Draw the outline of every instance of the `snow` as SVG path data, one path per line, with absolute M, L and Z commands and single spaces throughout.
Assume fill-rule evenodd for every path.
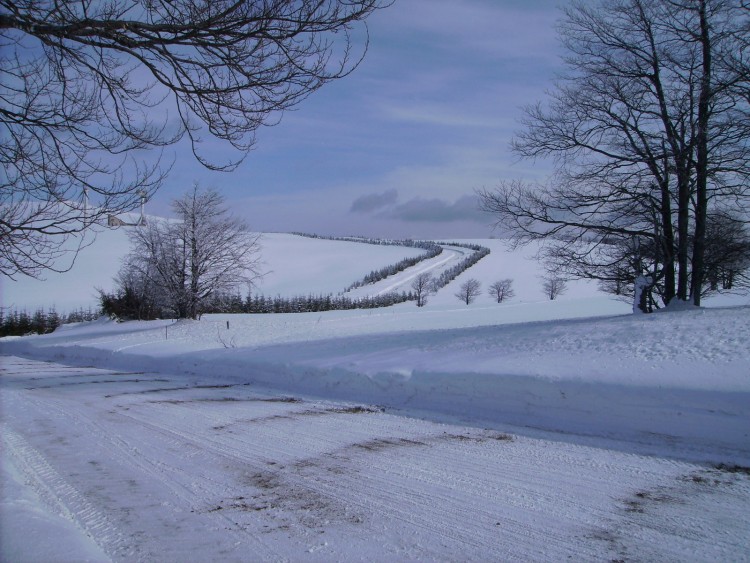
M 109 561 L 108 557 L 94 541 L 80 532 L 62 507 L 58 507 L 61 513 L 55 513 L 49 510 L 34 487 L 26 486 L 25 479 L 26 473 L 16 468 L 9 456 L 5 455 L 1 460 L 0 473 L 0 488 L 3 492 L 0 502 L 0 547 L 3 561 L 67 561 L 92 562 Z M 43 482 L 35 482 L 35 487 L 40 490 L 44 490 L 47 484 Z M 29 538 L 48 538 L 48 541 L 29 541 Z
M 493 252 L 431 298 L 424 309 L 407 303 L 384 309 L 286 315 L 208 315 L 199 321 L 114 322 L 105 319 L 61 327 L 54 334 L 0 341 L 3 496 L 0 513 L 2 560 L 273 560 L 342 561 L 365 560 L 750 560 L 750 417 L 750 303 L 746 295 L 708 299 L 706 308 L 684 308 L 651 315 L 631 315 L 631 304 L 597 292 L 594 284 L 573 281 L 568 292 L 553 302 L 544 298 L 533 248 L 510 253 L 498 240 L 483 240 Z M 266 234 L 264 248 L 276 248 L 274 274 L 266 277 L 267 295 L 304 293 L 308 283 L 337 292 L 370 271 L 407 256 L 412 250 Z M 484 291 L 496 279 L 513 278 L 516 298 L 498 305 L 486 293 L 467 307 L 452 295 L 470 276 L 482 281 Z M 458 246 L 395 277 L 355 291 L 370 293 L 406 287 L 418 270 L 438 272 L 462 259 Z

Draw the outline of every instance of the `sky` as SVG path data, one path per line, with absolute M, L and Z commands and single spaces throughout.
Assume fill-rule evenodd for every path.
M 541 180 L 550 172 L 550 163 L 521 161 L 508 149 L 513 135 L 520 127 L 523 106 L 543 99 L 561 65 L 555 23 L 559 16 L 559 2 L 552 0 L 398 0 L 391 6 L 375 13 L 368 20 L 370 43 L 365 59 L 351 75 L 326 85 L 282 117 L 278 125 L 259 129 L 256 146 L 239 168 L 229 173 L 210 172 L 195 162 L 186 146 L 174 147 L 175 164 L 165 184 L 147 205 L 147 213 L 169 214 L 169 202 L 195 183 L 220 189 L 236 214 L 245 218 L 253 230 L 268 232 L 300 231 L 328 235 L 429 238 L 488 237 L 493 235 L 493 217 L 478 210 L 474 190 L 492 187 L 507 179 Z

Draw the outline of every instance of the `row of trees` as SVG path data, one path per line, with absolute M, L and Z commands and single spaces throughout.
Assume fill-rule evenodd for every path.
M 470 255 L 464 258 L 457 264 L 448 269 L 443 271 L 434 281 L 435 287 L 435 291 L 447 285 L 462 273 L 485 257 L 490 254 L 490 249 L 476 244 L 450 242 L 445 244 L 468 249 L 473 251 Z
M 747 230 L 750 177 L 750 5 L 744 0 L 618 0 L 603 2 L 572 2 L 559 25 L 567 69 L 552 91 L 548 103 L 527 106 L 522 128 L 511 148 L 522 158 L 552 158 L 557 166 L 552 180 L 544 186 L 512 181 L 479 193 L 483 208 L 496 216 L 498 226 L 509 232 L 515 245 L 544 240 L 542 256 L 552 270 L 568 277 L 598 279 L 606 290 L 633 295 L 636 279 L 645 280 L 644 293 L 657 295 L 659 303 L 649 296 L 641 303 L 667 304 L 675 298 L 698 305 L 706 294 L 747 284 L 750 265 L 750 237 Z
M 350 285 L 345 291 L 349 291 L 356 288 L 361 287 L 375 283 L 396 274 L 425 260 L 436 257 L 442 253 L 443 248 L 435 243 L 424 241 L 411 245 L 422 248 L 424 248 L 428 251 L 419 256 L 411 258 L 406 258 L 395 264 L 384 267 L 378 270 L 373 270 L 362 279 Z
M 45 334 L 50 333 L 63 324 L 96 320 L 99 316 L 101 311 L 89 309 L 81 309 L 65 314 L 58 314 L 55 308 L 46 310 L 38 309 L 33 313 L 29 313 L 25 310 L 6 310 L 0 309 L 0 337 L 9 336 L 22 336 L 30 334 Z
M 390 292 L 383 295 L 359 298 L 352 298 L 342 295 L 312 295 L 287 297 L 277 296 L 273 297 L 248 294 L 244 300 L 239 293 L 230 294 L 218 293 L 202 305 L 202 314 L 259 314 L 319 312 L 336 310 L 367 309 L 385 307 L 415 299 L 412 293 L 400 292 Z M 102 296 L 102 311 L 109 316 L 124 319 L 138 318 L 142 320 L 148 320 L 173 316 L 173 311 L 142 303 L 137 299 L 130 301 L 119 300 L 105 293 Z
M 426 305 L 428 297 L 444 287 L 466 270 L 475 264 L 490 253 L 490 249 L 479 245 L 453 242 L 455 243 L 446 243 L 446 245 L 462 247 L 472 250 L 472 254 L 462 260 L 454 266 L 444 271 L 437 277 L 433 277 L 430 272 L 424 272 L 417 275 L 412 282 L 411 286 L 417 306 L 420 307 Z
M 489 287 L 487 292 L 498 304 L 515 296 L 515 292 L 512 287 L 513 280 L 510 278 L 494 281 Z M 472 303 L 481 293 L 481 282 L 472 277 L 461 284 L 458 291 L 454 295 L 461 301 L 468 305 Z
M 248 298 L 244 312 L 249 313 L 292 313 L 317 312 L 337 310 L 366 309 L 385 307 L 415 299 L 411 293 L 401 292 L 390 292 L 376 296 L 368 296 L 360 298 L 353 298 L 343 295 L 331 295 L 296 297 L 284 297 L 278 296 L 273 298 L 261 296 L 255 296 Z
M 454 296 L 467 305 L 474 302 L 481 293 L 481 282 L 473 277 L 462 283 Z M 512 286 L 513 280 L 508 278 L 493 282 L 489 287 L 487 292 L 490 297 L 500 303 L 515 296 L 515 292 Z M 547 276 L 542 277 L 544 294 L 553 301 L 567 290 L 567 283 L 565 279 L 555 276 Z M 419 301 L 418 306 L 424 305 L 429 294 L 437 291 L 429 274 L 420 274 L 412 284 Z
M 419 298 L 413 292 L 394 293 L 358 299 L 343 296 L 267 297 L 255 295 L 242 299 L 239 290 L 243 286 L 250 287 L 259 274 L 258 268 L 260 247 L 258 236 L 250 234 L 243 222 L 232 216 L 224 205 L 222 197 L 214 190 L 204 190 L 196 185 L 190 192 L 172 203 L 178 219 L 171 221 L 152 221 L 130 232 L 132 247 L 116 279 L 115 292 L 99 291 L 102 312 L 113 317 L 142 320 L 169 317 L 197 319 L 204 313 L 283 313 L 381 307 Z M 453 244 L 473 250 L 471 254 L 436 280 L 440 288 L 490 252 L 485 246 Z M 408 245 L 424 248 L 430 253 L 442 248 L 436 244 L 409 241 Z M 398 244 L 395 240 L 386 244 Z
M 379 281 L 415 265 L 424 260 L 435 257 L 442 253 L 442 245 L 459 247 L 471 250 L 472 254 L 462 260 L 456 265 L 441 273 L 439 277 L 433 280 L 430 275 L 431 292 L 435 292 L 446 285 L 464 271 L 475 264 L 491 252 L 488 248 L 474 244 L 453 242 L 449 243 L 438 243 L 427 241 L 396 241 L 386 243 L 423 248 L 429 251 L 421 256 L 414 258 L 407 258 L 394 265 L 386 267 L 378 271 L 373 271 L 362 280 L 351 285 L 346 291 Z M 412 284 L 413 289 L 419 297 L 415 297 L 419 307 L 423 305 L 421 296 L 423 292 L 422 286 L 427 284 L 419 282 L 417 290 Z
M 353 283 L 344 290 L 346 292 L 356 288 L 375 283 L 396 274 L 425 260 L 436 257 L 442 253 L 443 249 L 439 244 L 431 241 L 417 241 L 409 239 L 402 240 L 396 239 L 383 239 L 367 237 L 338 237 L 296 232 L 291 234 L 310 238 L 328 240 L 363 243 L 381 246 L 401 246 L 409 248 L 419 248 L 427 251 L 421 255 L 411 258 L 406 258 L 396 263 L 377 270 L 373 270 L 362 279 Z

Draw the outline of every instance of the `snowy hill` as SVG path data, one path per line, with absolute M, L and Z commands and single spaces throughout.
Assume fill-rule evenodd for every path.
M 371 270 L 383 267 L 407 257 L 418 256 L 424 252 L 418 249 L 393 246 L 378 246 L 361 243 L 333 241 L 279 233 L 266 233 L 261 236 L 261 270 L 264 275 L 258 282 L 255 291 L 271 296 L 290 295 L 324 294 L 341 291 L 351 283 L 360 279 Z M 122 260 L 129 251 L 128 231 L 135 227 L 119 227 L 112 229 L 101 229 L 92 243 L 81 251 L 70 271 L 63 273 L 46 273 L 44 281 L 21 277 L 16 282 L 0 276 L 0 300 L 4 307 L 32 310 L 54 306 L 61 312 L 98 306 L 96 287 L 110 291 Z
M 262 277 L 252 292 L 272 296 L 286 296 L 338 293 L 370 272 L 424 253 L 421 249 L 398 246 L 385 246 L 345 241 L 320 239 L 280 233 L 266 233 L 261 236 Z M 100 230 L 91 244 L 82 249 L 69 272 L 61 273 L 48 272 L 43 280 L 20 278 L 15 281 L 0 277 L 0 303 L 7 308 L 26 309 L 31 312 L 39 308 L 55 307 L 60 312 L 98 307 L 96 288 L 111 290 L 122 260 L 129 250 L 128 232 L 133 226 Z M 428 307 L 452 307 L 460 305 L 454 294 L 461 282 L 470 277 L 479 279 L 482 284 L 482 294 L 471 307 L 488 307 L 493 304 L 485 289 L 496 279 L 513 278 L 516 296 L 511 302 L 515 304 L 547 301 L 541 290 L 541 268 L 532 258 L 537 248 L 531 247 L 513 252 L 508 251 L 501 240 L 481 240 L 459 241 L 477 244 L 490 248 L 491 253 L 450 285 L 428 300 Z M 408 291 L 415 272 L 428 271 L 436 275 L 454 265 L 470 251 L 454 247 L 410 270 L 373 286 L 362 287 L 349 292 L 350 297 L 376 294 L 388 291 Z M 579 281 L 570 283 L 568 292 L 560 298 L 562 302 L 590 300 L 588 314 L 628 311 L 628 304 L 619 304 L 597 290 L 595 283 Z M 540 318 L 535 312 L 531 318 Z

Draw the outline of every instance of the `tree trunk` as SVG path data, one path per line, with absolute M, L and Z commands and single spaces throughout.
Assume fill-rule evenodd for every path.
M 671 198 L 668 182 L 664 181 L 661 186 L 661 200 L 660 204 L 661 218 L 661 235 L 656 242 L 660 247 L 663 254 L 662 258 L 664 277 L 664 288 L 663 301 L 666 306 L 675 296 L 676 277 L 674 247 L 675 249 L 674 232 L 672 221 Z
M 698 105 L 698 125 L 696 139 L 696 192 L 695 215 L 695 229 L 692 262 L 692 268 L 691 291 L 693 304 L 700 307 L 702 288 L 704 277 L 705 236 L 706 230 L 708 169 L 708 126 L 710 114 L 711 84 L 711 41 L 706 14 L 706 0 L 701 0 L 699 7 L 701 34 L 700 40 L 702 51 L 702 72 Z
M 678 199 L 677 256 L 678 269 L 677 276 L 677 297 L 681 300 L 688 301 L 689 279 L 688 273 L 689 257 L 689 224 L 690 196 L 689 177 L 684 162 L 679 162 L 677 166 L 681 169 L 678 173 Z M 683 157 L 679 159 L 682 161 Z

